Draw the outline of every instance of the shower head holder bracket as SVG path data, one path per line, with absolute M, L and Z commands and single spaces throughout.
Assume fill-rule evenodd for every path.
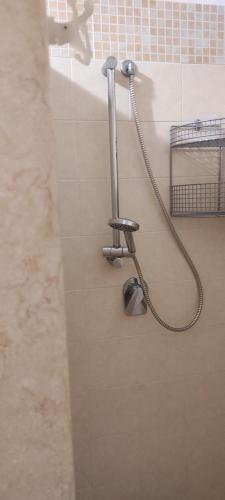
M 121 71 L 123 75 L 127 77 L 134 76 L 137 70 L 137 67 L 135 63 L 131 60 L 124 60 L 121 65 Z
M 131 257 L 131 255 L 127 247 L 122 247 L 122 246 L 117 248 L 112 246 L 108 246 L 110 247 L 103 247 L 103 256 L 107 258 L 108 260 L 112 260 L 116 258 Z
M 117 64 L 117 59 L 113 56 L 109 56 L 106 60 L 103 66 L 102 67 L 102 74 L 107 77 L 107 71 L 110 70 L 116 70 Z

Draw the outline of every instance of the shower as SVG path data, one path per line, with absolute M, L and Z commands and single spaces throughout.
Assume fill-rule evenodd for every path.
M 181 327 L 177 327 L 170 325 L 160 317 L 152 302 L 147 284 L 144 279 L 142 271 L 136 254 L 136 250 L 133 235 L 132 233 L 139 229 L 139 224 L 132 220 L 125 218 L 121 218 L 119 214 L 119 196 L 118 173 L 117 141 L 116 118 L 115 72 L 117 64 L 116 58 L 109 56 L 104 65 L 102 71 L 107 78 L 108 82 L 109 135 L 110 147 L 111 182 L 112 202 L 112 219 L 109 220 L 109 225 L 113 230 L 113 246 L 103 248 L 103 255 L 114 266 L 121 266 L 122 258 L 127 257 L 132 259 L 137 272 L 139 283 L 136 278 L 130 278 L 125 284 L 123 289 L 125 309 L 128 315 L 145 314 L 147 305 L 155 318 L 163 327 L 172 332 L 183 332 L 188 330 L 199 320 L 203 305 L 203 289 L 199 274 L 191 258 L 177 232 L 165 206 L 152 171 L 149 153 L 146 147 L 137 108 L 135 90 L 135 82 L 134 78 L 136 71 L 136 66 L 134 62 L 129 60 L 124 61 L 121 66 L 121 71 L 123 75 L 129 79 L 129 91 L 134 120 L 145 167 L 155 195 L 163 214 L 168 227 L 179 249 L 187 263 L 195 279 L 198 295 L 198 301 L 195 313 L 191 321 Z M 120 232 L 123 231 L 127 247 L 120 246 Z
M 138 230 L 140 225 L 136 222 L 132 220 L 128 219 L 117 218 L 115 219 L 110 219 L 109 222 L 109 226 L 120 231 L 123 231 L 124 233 L 125 238 L 128 250 L 130 254 L 135 253 L 136 249 L 133 236 L 132 233 Z

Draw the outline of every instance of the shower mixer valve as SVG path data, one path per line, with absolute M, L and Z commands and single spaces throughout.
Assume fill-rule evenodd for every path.
M 124 285 L 123 288 L 124 307 L 127 315 L 136 316 L 146 314 L 147 310 L 147 305 L 144 296 L 143 290 L 136 277 L 132 277 L 127 280 Z

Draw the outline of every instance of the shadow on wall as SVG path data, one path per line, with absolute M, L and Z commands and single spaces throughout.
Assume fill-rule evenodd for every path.
M 87 160 L 85 160 L 85 167 L 89 174 L 81 172 L 81 166 L 76 166 L 79 173 L 74 178 L 79 179 L 90 177 L 96 180 L 109 177 L 109 161 L 104 168 L 94 163 L 100 163 L 99 158 L 92 162 L 96 155 L 96 150 L 91 154 L 89 139 L 94 142 L 96 131 L 96 122 L 107 122 L 108 118 L 107 93 L 107 81 L 101 72 L 102 61 L 93 61 L 87 68 L 74 60 L 72 64 L 72 79 L 71 75 L 71 61 L 67 58 L 52 58 L 51 81 L 51 94 L 53 117 L 57 120 L 69 120 L 81 122 L 93 122 L 93 137 L 87 137 Z M 146 173 L 135 128 L 132 122 L 132 114 L 129 101 L 128 80 L 117 69 L 116 77 L 117 112 L 118 126 L 118 143 L 119 177 L 130 179 L 145 177 Z M 152 150 L 152 163 L 155 177 L 169 177 L 169 145 L 165 138 L 165 134 L 160 133 L 154 121 L 153 108 L 156 96 L 153 81 L 141 72 L 137 72 L 136 84 L 137 102 L 140 115 L 144 122 L 144 133 L 148 147 Z M 121 201 L 121 214 L 135 218 L 140 217 L 141 228 L 146 230 L 146 225 L 142 219 L 142 209 L 137 210 L 132 200 L 132 194 L 123 196 L 123 189 L 121 185 L 120 195 Z M 92 234 L 103 234 L 108 231 L 107 220 L 111 215 L 110 211 L 110 193 L 102 199 L 102 214 L 96 214 L 96 221 L 102 220 L 104 213 L 105 222 L 93 227 Z M 153 197 L 150 184 L 146 184 L 151 211 L 155 211 L 155 216 L 158 220 L 159 208 Z M 105 134 L 105 130 L 99 128 L 99 134 L 102 134 L 102 142 L 108 142 L 108 138 Z M 79 164 L 79 154 L 80 146 L 78 143 L 78 152 L 74 159 L 75 163 Z M 166 202 L 169 202 L 169 189 L 165 189 Z M 91 221 L 95 217 L 93 213 L 88 214 L 87 207 L 87 219 L 89 214 Z M 60 172 L 61 179 L 66 179 L 66 173 Z M 86 165 L 90 160 L 90 168 Z M 91 126 L 88 133 L 92 134 Z M 100 196 L 98 209 L 100 210 Z M 136 198 L 141 195 L 136 193 Z M 104 258 L 101 265 L 104 266 Z
M 61 46 L 66 44 L 70 44 L 70 47 L 74 49 L 74 57 L 85 65 L 90 63 L 92 56 L 92 52 L 89 34 L 87 24 L 88 19 L 92 16 L 94 9 L 93 4 L 91 0 L 86 0 L 84 3 L 84 10 L 79 16 L 75 0 L 67 0 L 68 11 L 70 8 L 72 12 L 72 20 L 68 22 L 56 22 L 53 17 L 48 17 L 49 45 L 57 45 Z
M 54 119 L 68 119 L 89 121 L 108 120 L 108 102 L 107 80 L 103 75 L 101 69 L 104 61 L 89 61 L 88 67 L 80 66 L 79 62 L 74 61 L 71 76 L 70 58 L 53 57 L 51 60 L 51 66 L 50 70 L 52 111 Z M 152 108 L 152 103 L 155 98 L 154 85 L 152 80 L 141 72 L 137 71 L 135 78 L 135 85 L 138 110 L 141 121 L 154 124 L 154 118 Z M 118 68 L 116 71 L 116 95 L 117 121 L 133 121 L 129 92 L 128 78 L 124 77 Z M 149 117 L 145 118 L 146 112 Z
M 93 140 L 91 127 L 89 127 L 89 137 L 87 137 L 87 159 L 85 163 L 90 174 L 83 173 L 79 164 L 76 169 L 80 172 L 74 177 L 80 179 L 89 177 L 98 180 L 109 177 L 109 159 L 105 169 L 94 163 L 101 163 L 101 158 L 95 161 L 96 150 L 91 156 L 89 138 L 93 144 L 96 132 L 96 127 L 95 123 L 104 122 L 107 128 L 108 113 L 107 98 L 107 81 L 101 72 L 102 61 L 94 61 L 86 68 L 76 61 L 72 62 L 72 80 L 71 77 L 71 63 L 68 59 L 52 58 L 51 81 L 51 94 L 53 117 L 57 120 L 71 120 L 75 122 L 93 122 Z M 124 179 L 145 177 L 146 173 L 133 121 L 131 107 L 129 100 L 128 81 L 117 69 L 116 74 L 116 84 L 118 131 L 118 156 L 119 176 Z M 154 120 L 152 107 L 155 97 L 154 85 L 151 79 L 138 71 L 136 81 L 137 100 L 141 118 L 145 115 L 147 107 L 148 120 L 144 124 L 144 133 L 146 142 L 150 149 L 154 146 L 152 154 L 152 161 L 155 177 L 169 176 L 169 147 L 161 133 L 159 136 Z M 107 219 L 111 216 L 110 203 L 110 191 L 109 196 L 102 199 L 102 212 L 105 218 L 105 223 L 99 223 L 98 227 L 93 228 L 92 234 L 108 232 Z M 135 207 L 132 201 L 132 193 L 123 200 L 123 190 L 121 185 L 120 195 L 122 212 L 127 211 L 126 215 L 135 218 Z M 155 205 L 156 218 L 159 211 L 158 206 L 154 199 L 149 183 L 148 188 L 152 211 Z M 99 134 L 102 134 L 102 142 L 108 142 L 108 138 L 105 134 L 105 129 L 99 129 Z M 80 145 L 78 143 L 78 150 L 74 160 L 78 165 Z M 66 179 L 66 173 L 60 172 L 61 179 Z M 169 201 L 169 190 L 167 190 L 165 201 Z M 104 217 L 100 214 L 96 215 L 96 221 Z M 140 220 L 141 228 L 145 229 L 143 222 Z M 141 216 L 140 207 L 136 217 Z M 162 174 L 162 163 L 164 163 L 163 168 L 165 173 Z M 90 168 L 86 165 L 90 160 Z M 90 220 L 94 214 L 90 212 Z M 98 204 L 100 209 L 101 196 Z

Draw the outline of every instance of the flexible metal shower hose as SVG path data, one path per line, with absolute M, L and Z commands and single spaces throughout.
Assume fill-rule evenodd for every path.
M 134 82 L 134 77 L 132 74 L 129 78 L 129 88 L 132 108 L 137 132 L 143 156 L 146 169 L 156 197 L 159 203 L 165 218 L 173 237 L 176 242 L 188 265 L 193 274 L 197 286 L 198 296 L 198 302 L 196 312 L 192 320 L 183 326 L 179 327 L 175 327 L 168 324 L 160 317 L 153 304 L 150 297 L 148 288 L 145 281 L 137 258 L 135 254 L 133 254 L 133 259 L 144 295 L 147 304 L 156 320 L 165 328 L 173 332 L 182 332 L 191 328 L 199 319 L 203 305 L 203 289 L 199 274 L 192 260 L 178 234 L 168 213 L 163 201 L 156 181 L 153 174 L 150 161 L 149 154 L 145 145 L 142 128 L 137 109 Z

